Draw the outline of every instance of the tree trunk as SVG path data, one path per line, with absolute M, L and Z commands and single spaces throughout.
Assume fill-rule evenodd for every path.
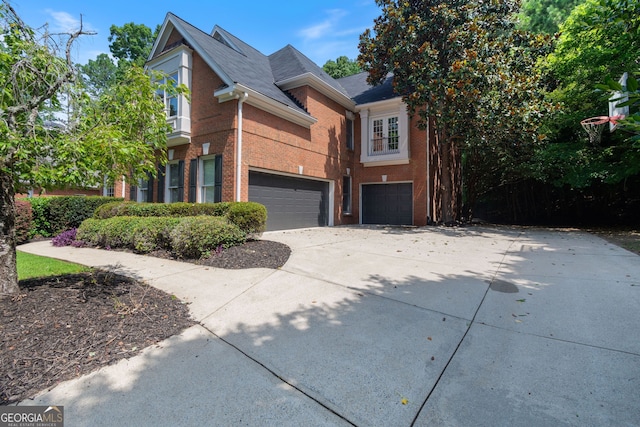
M 16 260 L 15 221 L 15 199 L 14 188 L 11 173 L 0 173 L 0 294 L 10 294 L 19 292 Z

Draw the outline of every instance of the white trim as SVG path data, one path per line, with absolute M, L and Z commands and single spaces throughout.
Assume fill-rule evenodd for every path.
M 398 99 L 393 99 L 376 103 L 367 104 L 372 108 L 366 109 L 360 109 L 359 113 L 361 118 L 361 153 L 360 162 L 366 167 L 397 165 L 408 164 L 410 160 L 410 129 L 409 116 L 406 105 Z M 399 137 L 397 153 L 373 156 L 369 156 L 369 145 L 372 134 L 372 121 L 378 119 L 398 116 L 398 129 Z
M 216 154 L 209 154 L 211 155 L 202 156 L 198 157 L 198 167 L 197 172 L 196 203 L 206 203 L 203 196 L 204 180 L 204 160 L 214 160 L 214 185 L 212 186 L 212 190 L 215 196 L 215 172 L 216 174 L 215 166 L 215 162 Z
M 157 58 L 152 61 L 151 60 L 155 55 L 160 46 L 164 47 L 169 36 L 174 28 L 181 34 L 188 44 L 194 47 L 199 47 L 199 45 L 181 25 L 174 20 L 174 15 L 168 13 L 159 33 L 162 36 L 157 38 L 149 57 L 150 62 L 154 62 Z M 203 59 L 223 81 L 228 86 L 233 86 L 234 84 L 233 80 L 228 76 L 206 52 L 201 49 L 197 49 L 198 52 Z M 160 55 L 161 57 L 164 53 Z
M 243 92 L 249 95 L 247 103 L 269 113 L 310 129 L 312 124 L 316 123 L 318 120 L 310 115 L 292 108 L 284 104 L 240 84 L 234 84 L 233 86 L 221 89 L 213 93 L 220 103 L 236 99 L 237 92 Z

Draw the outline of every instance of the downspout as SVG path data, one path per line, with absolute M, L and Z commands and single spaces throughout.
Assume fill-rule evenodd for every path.
M 427 202 L 427 225 L 431 225 L 431 190 L 430 167 L 430 118 L 427 114 L 426 139 L 426 144 L 427 148 L 426 157 L 426 180 Z
M 236 99 L 238 99 L 238 107 L 237 118 L 238 122 L 237 129 L 237 154 L 236 177 L 236 201 L 241 201 L 242 167 L 243 124 L 243 105 L 244 101 L 248 98 L 248 94 L 245 92 L 236 95 Z

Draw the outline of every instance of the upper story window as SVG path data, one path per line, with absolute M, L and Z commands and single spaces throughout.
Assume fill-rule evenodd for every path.
M 380 155 L 393 153 L 397 153 L 399 149 L 399 137 L 398 116 L 390 116 L 382 118 L 373 118 L 371 123 L 372 137 L 370 145 L 369 155 Z
M 346 144 L 348 149 L 353 150 L 354 148 L 354 121 L 351 119 L 347 118 L 346 121 Z
M 158 89 L 158 97 L 164 102 L 168 117 L 174 117 L 178 116 L 178 96 L 172 95 L 161 89 Z M 179 79 L 179 75 L 177 71 L 169 75 L 159 82 L 161 84 L 167 83 L 173 85 L 174 87 L 178 85 Z
M 360 132 L 361 149 L 360 160 L 365 167 L 405 164 L 409 163 L 409 138 L 410 134 L 409 123 L 409 116 L 405 104 L 398 98 L 370 104 L 359 112 L 361 125 Z

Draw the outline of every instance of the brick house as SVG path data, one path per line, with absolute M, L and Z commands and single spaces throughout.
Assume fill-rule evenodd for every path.
M 391 78 L 376 88 L 366 83 L 366 72 L 336 80 L 289 44 L 268 57 L 216 25 L 209 35 L 169 12 L 154 45 L 146 67 L 165 72 L 172 80 L 190 87 L 191 99 L 164 96 L 169 120 L 174 130 L 168 137 L 168 164 L 159 168 L 159 177 L 126 190 L 128 198 L 139 201 L 160 202 L 208 202 L 246 200 L 263 203 L 268 209 L 268 230 L 344 224 L 393 224 L 424 225 L 428 223 L 433 202 L 433 186 L 427 156 L 427 147 L 433 139 L 416 127 L 416 120 L 409 116 L 401 98 L 392 92 Z M 119 183 L 115 192 L 124 191 Z

